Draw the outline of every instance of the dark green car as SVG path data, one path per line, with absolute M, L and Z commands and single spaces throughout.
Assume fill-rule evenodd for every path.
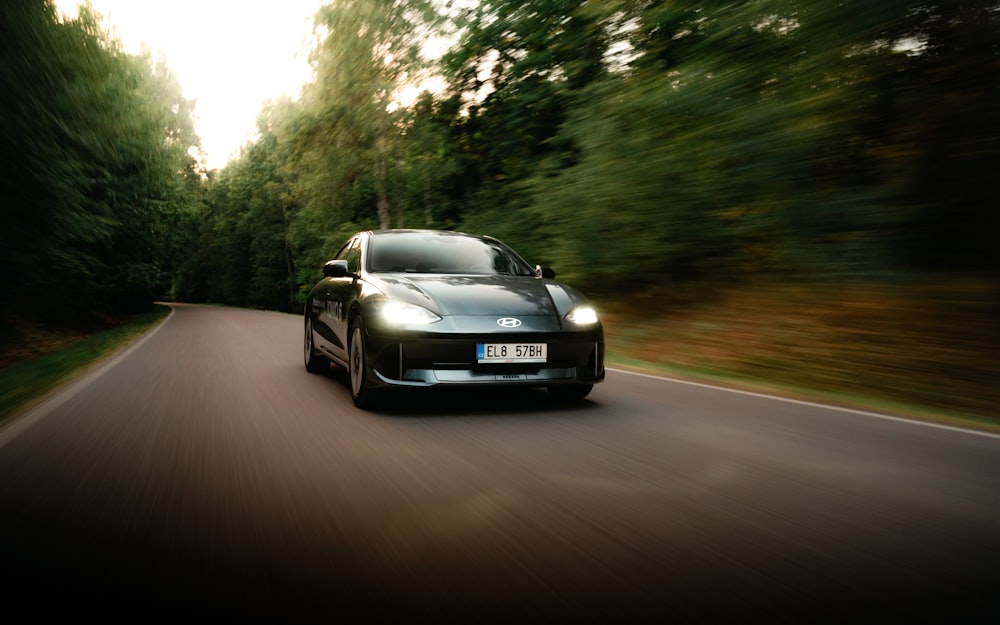
M 421 230 L 364 231 L 351 237 L 335 257 L 324 265 L 324 278 L 312 288 L 305 305 L 304 356 L 307 371 L 324 372 L 332 362 L 347 368 L 354 403 L 361 408 L 371 405 L 381 389 L 400 388 L 495 386 L 541 386 L 562 399 L 582 399 L 605 377 L 603 328 L 594 309 L 576 289 L 556 281 L 549 267 L 532 267 L 508 246 L 494 238 L 447 231 Z

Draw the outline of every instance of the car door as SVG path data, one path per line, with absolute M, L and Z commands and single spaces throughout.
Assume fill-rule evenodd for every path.
M 317 343 L 339 357 L 344 358 L 344 344 L 336 331 L 339 324 L 338 319 L 338 304 L 335 294 L 338 290 L 340 278 L 332 277 L 328 275 L 314 288 L 310 304 L 312 307 L 314 320 L 313 329 L 318 336 L 314 337 Z M 346 260 L 349 253 L 355 243 L 355 239 L 350 239 L 331 261 Z
M 342 249 L 335 260 L 346 260 L 348 267 L 348 275 L 329 279 L 329 284 L 327 288 L 325 317 L 323 322 L 330 330 L 331 348 L 334 355 L 347 361 L 347 313 L 350 303 L 357 295 L 357 281 L 360 269 L 361 251 L 361 237 L 355 237 Z

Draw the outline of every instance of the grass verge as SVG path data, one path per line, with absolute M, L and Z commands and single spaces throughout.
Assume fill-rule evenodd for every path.
M 94 332 L 83 333 L 67 331 L 62 333 L 27 331 L 27 340 L 40 337 L 47 345 L 38 347 L 44 353 L 0 369 L 0 425 L 16 413 L 38 402 L 56 387 L 78 376 L 90 366 L 122 348 L 144 333 L 169 314 L 171 308 L 158 304 L 152 312 L 124 317 L 117 319 L 112 327 Z
M 1000 432 L 1000 325 L 1000 290 L 993 280 L 956 279 L 950 276 L 918 283 L 788 284 L 743 285 L 687 298 L 674 294 L 657 293 L 602 306 L 609 362 L 612 366 L 657 372 L 686 379 L 760 392 Z

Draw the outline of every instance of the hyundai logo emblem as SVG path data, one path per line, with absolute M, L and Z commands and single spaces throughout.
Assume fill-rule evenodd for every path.
M 508 328 L 515 328 L 521 326 L 521 320 L 514 318 L 501 318 L 496 321 L 501 327 Z

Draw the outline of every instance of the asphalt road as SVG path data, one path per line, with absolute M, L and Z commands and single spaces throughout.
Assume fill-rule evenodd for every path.
M 325 620 L 472 622 L 689 622 L 756 618 L 794 622 L 852 618 L 947 617 L 948 622 L 999 622 L 1000 598 L 1000 437 L 615 371 L 581 405 L 554 404 L 543 390 L 406 394 L 374 413 L 354 409 L 343 372 L 307 375 L 301 359 L 301 320 L 298 316 L 179 304 L 170 318 L 134 347 L 13 422 L 0 433 L 1 592 L 7 614 L 185 618 L 209 616 L 271 620 L 315 616 Z

